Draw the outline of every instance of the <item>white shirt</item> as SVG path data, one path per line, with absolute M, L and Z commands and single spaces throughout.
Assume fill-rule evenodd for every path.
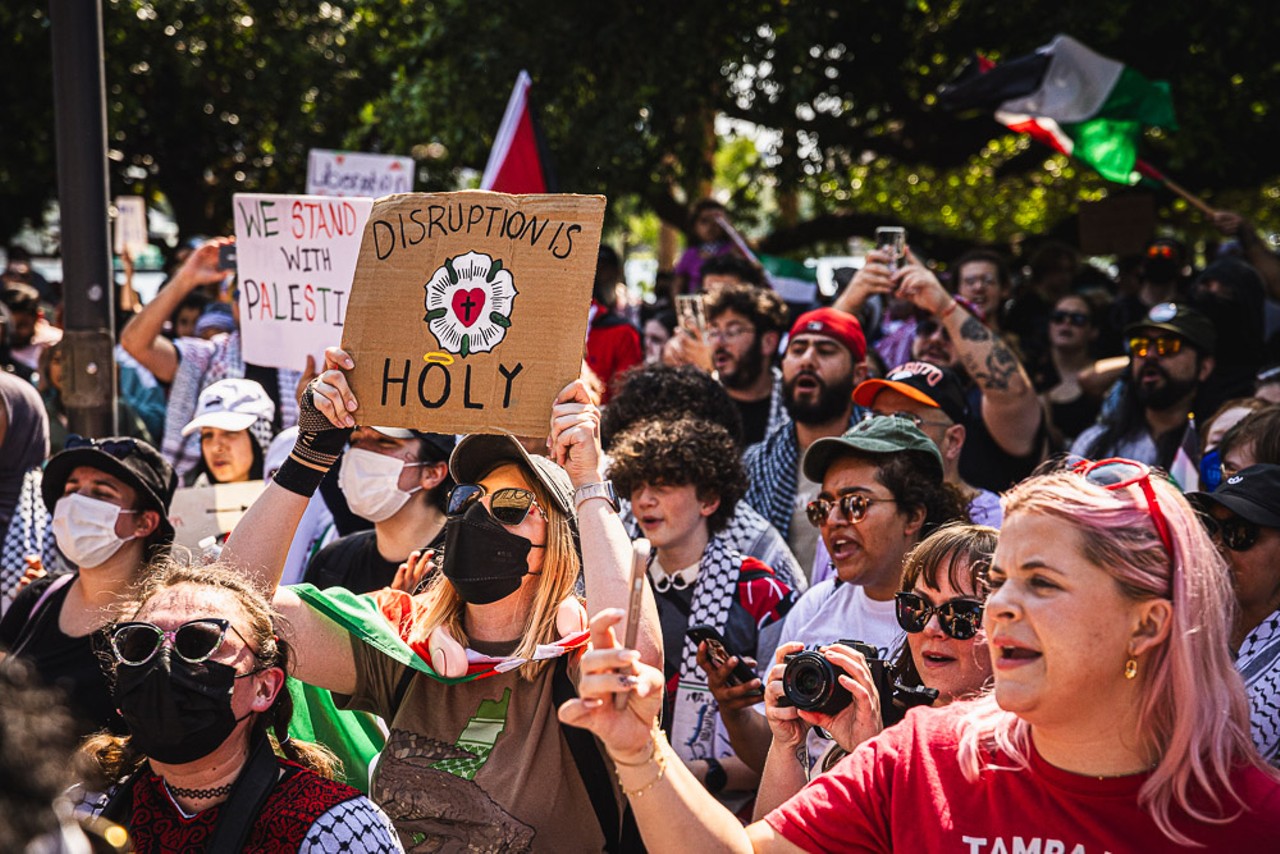
M 869 599 L 863 586 L 838 582 L 833 577 L 814 586 L 802 596 L 787 616 L 778 643 L 798 641 L 808 646 L 829 644 L 841 639 L 858 640 L 876 647 L 885 660 L 902 644 L 905 634 L 896 622 L 894 600 L 880 601 Z

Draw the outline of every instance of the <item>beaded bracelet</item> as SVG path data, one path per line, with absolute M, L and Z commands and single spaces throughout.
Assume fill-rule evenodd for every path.
M 660 747 L 659 740 L 663 735 L 655 720 L 651 733 L 649 754 L 643 761 L 635 763 L 621 762 L 614 758 L 614 766 L 637 768 L 645 766 L 652 762 L 658 766 L 657 774 L 649 781 L 638 789 L 628 790 L 615 769 L 621 791 L 626 797 L 641 797 L 650 789 L 664 778 L 666 769 L 667 757 Z

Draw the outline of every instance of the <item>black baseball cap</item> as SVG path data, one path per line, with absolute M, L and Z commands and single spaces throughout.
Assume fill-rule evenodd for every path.
M 1154 305 L 1144 318 L 1127 326 L 1124 334 L 1128 336 L 1145 329 L 1154 329 L 1171 332 L 1185 339 L 1203 354 L 1212 354 L 1216 346 L 1217 332 L 1211 320 L 1199 311 L 1185 304 L 1170 302 Z
M 1223 481 L 1216 491 L 1191 493 L 1188 497 L 1201 508 L 1213 503 L 1224 507 L 1249 522 L 1263 527 L 1280 528 L 1280 465 L 1270 464 L 1257 464 L 1245 468 Z
M 853 394 L 853 403 L 866 408 L 872 407 L 876 396 L 885 389 L 894 390 L 915 401 L 941 409 L 954 423 L 963 424 L 969 419 L 969 408 L 963 385 L 957 373 L 947 368 L 920 361 L 912 361 L 894 368 L 883 378 L 865 380 L 856 387 Z
M 67 480 L 74 469 L 83 466 L 97 469 L 120 479 L 138 492 L 147 508 L 157 511 L 161 518 L 158 530 L 164 543 L 172 542 L 174 530 L 168 518 L 170 505 L 177 486 L 177 477 L 173 468 L 154 447 L 144 441 L 129 437 L 112 437 L 93 439 L 72 435 L 67 438 L 65 450 L 51 457 L 45 465 L 41 486 L 42 497 L 48 510 L 53 513 L 57 501 L 62 498 Z

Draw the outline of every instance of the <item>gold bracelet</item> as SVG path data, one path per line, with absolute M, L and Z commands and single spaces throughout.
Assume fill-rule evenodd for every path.
M 621 776 L 615 769 L 621 791 L 626 797 L 638 797 L 642 796 L 665 776 L 667 758 L 659 743 L 659 738 L 663 735 L 655 720 L 654 726 L 651 731 L 650 748 L 650 754 L 644 761 L 637 763 L 625 763 L 614 760 L 615 766 L 638 768 L 647 765 L 652 762 L 658 766 L 657 774 L 645 784 L 637 789 L 628 790 L 622 781 Z

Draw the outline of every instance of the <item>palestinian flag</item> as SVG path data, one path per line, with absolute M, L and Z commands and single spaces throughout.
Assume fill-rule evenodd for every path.
M 556 191 L 545 152 L 540 132 L 530 101 L 531 78 L 523 69 L 519 74 L 511 95 L 482 178 L 480 189 L 513 194 L 538 194 Z
M 976 68 L 939 92 L 939 105 L 952 110 L 993 109 L 997 120 L 1015 132 L 1025 133 L 1060 152 L 1086 162 L 1106 179 L 1122 184 L 1136 184 L 1142 176 L 1137 155 L 1138 140 L 1146 127 L 1178 128 L 1167 83 L 1151 80 L 1121 63 L 1097 53 L 1069 36 L 1060 35 L 1034 53 L 996 66 L 981 58 Z

